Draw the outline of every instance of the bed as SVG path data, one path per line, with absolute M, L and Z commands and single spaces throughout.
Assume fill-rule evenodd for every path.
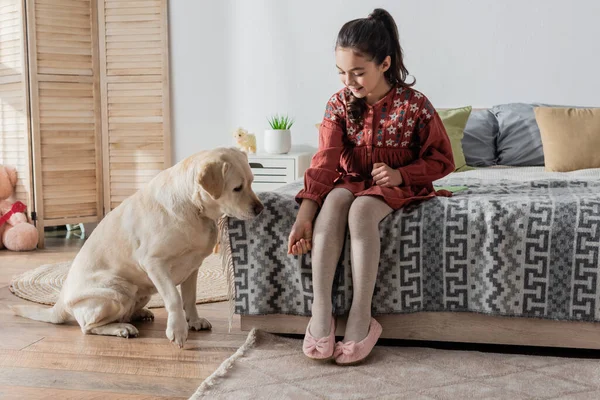
M 373 313 L 383 326 L 383 338 L 589 348 L 600 348 L 600 293 L 598 280 L 600 243 L 600 169 L 589 169 L 563 173 L 546 173 L 542 167 L 493 167 L 452 174 L 434 183 L 437 187 L 450 187 L 457 191 L 452 198 L 440 197 L 394 212 L 381 222 L 381 258 L 373 302 Z M 298 208 L 294 196 L 302 186 L 300 180 L 276 190 L 259 194 L 266 210 L 252 222 L 226 218 L 223 225 L 224 258 L 230 277 L 233 312 L 241 316 L 242 329 L 246 330 L 256 327 L 270 332 L 303 334 L 309 318 L 312 298 L 310 254 L 298 257 L 287 254 L 287 238 Z M 352 296 L 349 237 L 347 237 L 334 280 L 333 301 L 335 314 L 339 316 L 337 334 L 344 334 L 344 316 L 350 308 Z

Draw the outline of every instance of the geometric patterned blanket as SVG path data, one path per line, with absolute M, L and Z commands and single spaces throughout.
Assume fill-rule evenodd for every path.
M 469 188 L 449 198 L 437 197 L 390 214 L 380 223 L 381 256 L 373 302 L 373 314 L 406 313 L 428 311 L 476 312 L 496 315 L 591 321 L 600 321 L 600 169 L 562 173 L 546 173 L 540 168 L 487 169 L 452 174 L 438 181 L 434 185 L 463 185 Z M 259 193 L 265 209 L 259 217 L 248 222 L 230 218 L 226 222 L 235 279 L 235 313 L 247 315 L 274 314 L 310 315 L 312 295 L 311 255 L 295 256 L 287 255 L 287 239 L 298 208 L 293 198 L 303 184 L 300 180 L 273 192 Z M 351 249 L 348 233 L 336 272 L 333 294 L 334 314 L 339 315 L 349 312 L 352 298 Z

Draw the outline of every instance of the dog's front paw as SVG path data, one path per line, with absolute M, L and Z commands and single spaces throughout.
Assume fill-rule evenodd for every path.
M 209 330 L 213 329 L 211 324 L 207 319 L 199 317 L 197 317 L 192 319 L 188 320 L 188 325 L 190 330 L 198 331 L 203 330 Z
M 185 318 L 179 317 L 173 317 L 169 315 L 167 323 L 166 335 L 169 340 L 177 345 L 182 349 L 187 339 L 188 333 L 188 326 L 186 322 Z

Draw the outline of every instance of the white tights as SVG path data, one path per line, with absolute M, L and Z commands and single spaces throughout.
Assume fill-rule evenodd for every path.
M 345 333 L 344 341 L 360 341 L 367 336 L 371 315 L 371 304 L 377 276 L 380 254 L 379 222 L 393 210 L 385 202 L 376 197 L 368 196 L 355 197 L 349 190 L 335 187 L 327 196 L 316 220 L 313 231 L 312 264 L 313 291 L 314 295 L 310 332 L 316 339 L 329 335 L 332 311 L 332 288 L 335 272 L 341 253 L 345 237 L 346 225 L 350 231 L 353 298 Z

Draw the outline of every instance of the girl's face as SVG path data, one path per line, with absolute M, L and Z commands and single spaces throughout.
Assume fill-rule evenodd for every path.
M 369 60 L 363 56 L 356 53 L 352 49 L 344 48 L 337 48 L 335 52 L 336 64 L 342 83 L 351 90 L 354 95 L 358 98 L 368 97 L 371 93 L 379 95 L 382 90 L 384 94 L 389 87 L 383 73 L 390 67 L 391 58 L 388 55 L 381 64 L 377 65 L 371 60 Z

